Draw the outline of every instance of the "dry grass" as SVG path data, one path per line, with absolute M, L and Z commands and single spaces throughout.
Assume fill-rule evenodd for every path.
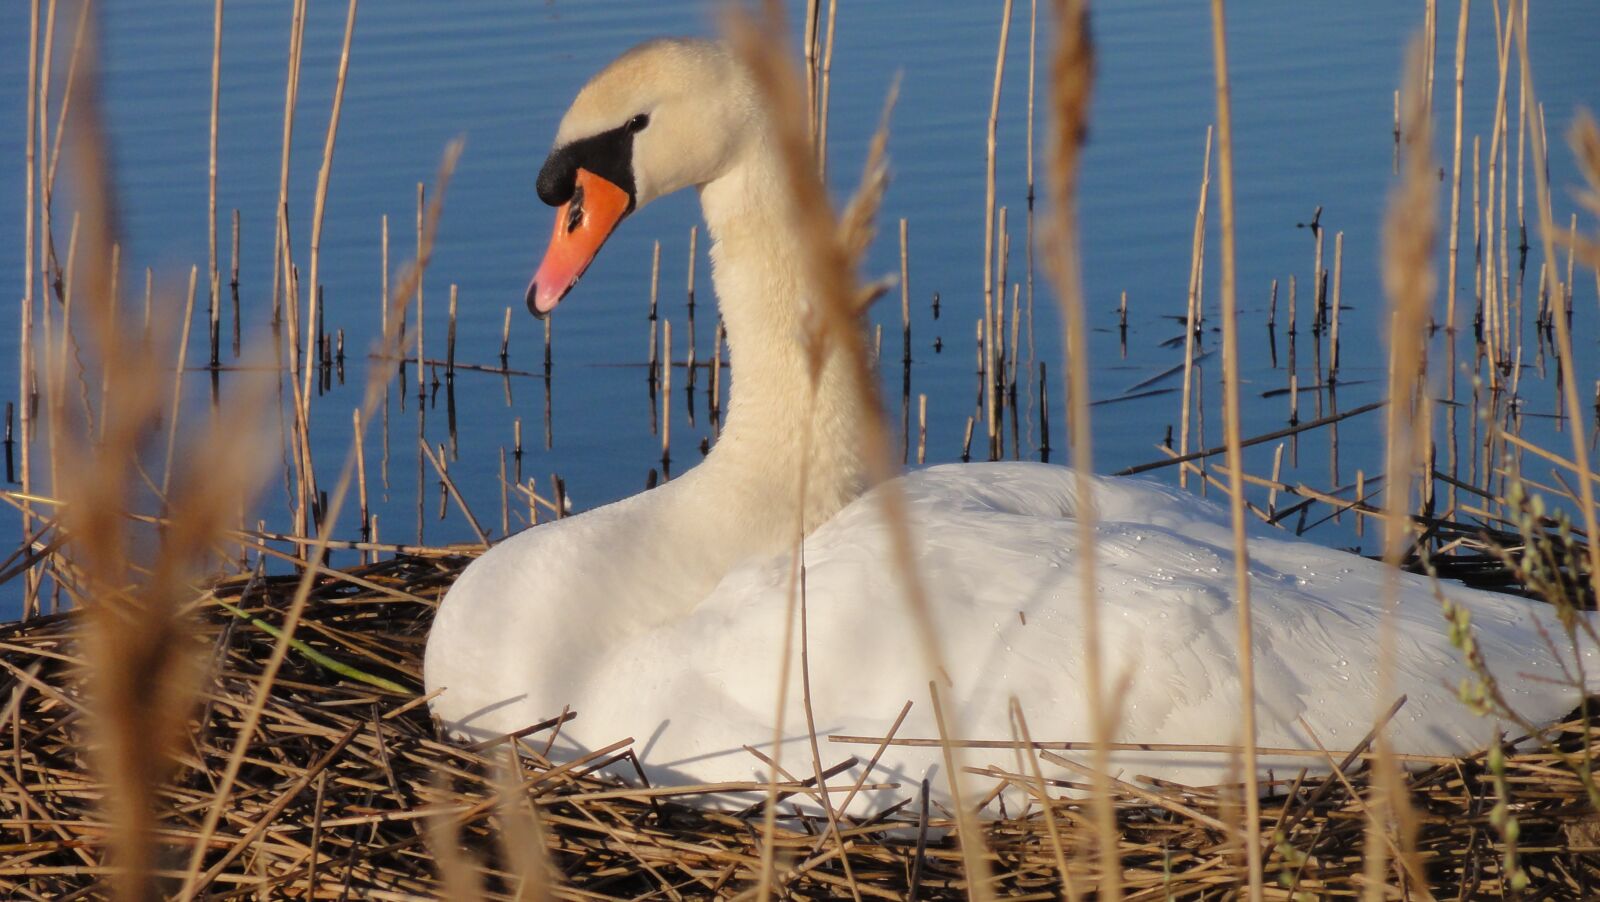
M 311 650 L 400 683 L 404 694 L 337 675 L 296 651 L 276 678 L 235 788 L 221 803 L 226 817 L 202 856 L 196 890 L 217 897 L 406 899 L 446 894 L 428 821 L 454 829 L 487 899 L 514 898 L 514 874 L 525 873 L 502 842 L 504 797 L 495 777 L 513 743 L 518 751 L 523 796 L 538 813 L 539 848 L 548 856 L 551 898 L 704 897 L 751 894 L 759 883 L 765 838 L 760 811 L 724 815 L 733 794 L 716 788 L 648 789 L 634 775 L 627 742 L 573 763 L 544 759 L 550 730 L 473 749 L 439 741 L 420 697 L 420 657 L 433 606 L 469 558 L 442 554 L 397 557 L 347 571 L 321 574 L 305 609 L 301 633 Z M 107 786 L 85 761 L 87 651 L 74 641 L 75 617 L 57 615 L 0 630 L 0 663 L 17 681 L 5 704 L 17 707 L 20 732 L 0 731 L 0 779 L 20 806 L 5 822 L 0 883 L 48 897 L 109 896 Z M 1527 898 L 1579 899 L 1600 892 L 1600 835 L 1577 778 L 1563 773 L 1560 754 L 1600 751 L 1599 724 L 1573 720 L 1554 728 L 1558 750 L 1503 754 L 1498 778 L 1484 754 L 1406 774 L 1404 786 L 1418 814 L 1417 855 L 1437 898 L 1498 896 L 1506 892 L 1505 845 L 1489 819 L 1504 802 L 1519 824 L 1518 865 L 1529 878 Z M 192 846 L 238 719 L 247 711 L 275 637 L 222 607 L 222 601 L 267 624 L 280 623 L 294 598 L 295 578 L 248 575 L 209 585 L 196 608 L 195 636 L 206 671 L 185 747 L 151 791 L 162 810 L 150 829 L 162 848 L 183 852 Z M 1227 817 L 1226 789 L 1163 787 L 1139 795 L 1122 785 L 1111 793 L 1122 884 L 1130 898 L 1213 898 L 1242 893 L 1249 882 Z M 1347 761 L 1335 778 L 1278 773 L 1261 805 L 1268 897 L 1359 895 L 1369 768 Z M 905 898 L 918 871 L 918 899 L 964 899 L 969 888 L 961 852 L 946 835 L 952 824 L 936 817 L 922 825 L 909 807 L 884 820 L 839 820 L 855 888 L 865 898 Z M 997 896 L 1046 899 L 1061 893 L 1063 859 L 1077 887 L 1091 887 L 1099 877 L 1085 851 L 1092 841 L 1069 826 L 1093 821 L 1093 802 L 1059 799 L 979 826 Z M 849 883 L 824 818 L 798 818 L 783 811 L 773 832 L 776 892 L 800 898 L 849 895 Z M 1037 786 L 1031 768 L 1005 778 Z M 925 829 L 928 841 L 918 866 L 917 835 Z M 168 870 L 162 886 L 174 887 L 182 870 Z M 780 793 L 805 792 L 809 786 L 781 784 Z

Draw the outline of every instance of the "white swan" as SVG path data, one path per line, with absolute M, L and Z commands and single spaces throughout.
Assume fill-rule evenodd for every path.
M 756 94 L 738 63 L 717 43 L 675 40 L 650 42 L 625 54 L 588 83 L 565 116 L 537 186 L 544 201 L 561 205 L 550 251 L 527 295 L 530 308 L 542 316 L 555 306 L 626 212 L 672 191 L 697 186 L 712 240 L 713 272 L 736 374 L 724 432 L 707 459 L 679 479 L 623 501 L 512 536 L 467 568 L 437 611 L 424 671 L 435 714 L 456 734 L 482 738 L 517 731 L 571 708 L 579 715 L 559 731 L 564 754 L 631 737 L 656 783 L 766 779 L 767 768 L 742 745 L 771 751 L 792 539 L 799 510 L 800 437 L 809 414 L 815 441 L 804 501 L 811 696 L 824 767 L 873 748 L 828 743 L 829 733 L 883 735 L 907 700 L 915 703 L 898 736 L 937 736 L 916 634 L 892 571 L 879 506 L 862 488 L 857 432 L 864 415 L 845 366 L 825 364 L 813 407 L 806 407 L 801 331 L 803 285 L 778 166 Z M 1074 482 L 1064 467 L 1001 462 L 935 467 L 904 476 L 921 571 L 948 659 L 947 698 L 962 736 L 1009 740 L 1008 698 L 1018 697 L 1036 739 L 1090 739 L 1083 678 Z M 1097 479 L 1094 498 L 1108 684 L 1123 682 L 1116 739 L 1143 742 L 1231 744 L 1240 741 L 1231 533 L 1221 512 L 1178 491 L 1135 479 Z M 1259 744 L 1314 749 L 1301 718 L 1328 748 L 1348 749 L 1366 733 L 1378 708 L 1376 664 L 1384 571 L 1379 564 L 1264 530 L 1252 536 Z M 1410 698 L 1390 726 L 1401 752 L 1440 756 L 1482 747 L 1496 729 L 1455 698 L 1462 667 L 1428 582 L 1402 575 L 1395 689 Z M 1480 645 L 1514 704 L 1534 720 L 1553 720 L 1576 705 L 1580 691 L 1559 685 L 1560 665 L 1537 633 L 1541 619 L 1556 633 L 1551 609 L 1519 599 L 1448 587 L 1447 595 L 1471 610 Z M 1206 785 L 1226 778 L 1227 759 L 1185 753 L 1118 753 L 1117 771 Z M 785 769 L 803 779 L 814 772 L 795 660 L 782 752 Z M 938 749 L 893 747 L 885 754 L 872 782 L 901 782 L 903 796 L 941 762 Z M 1016 770 L 1012 751 L 973 751 L 963 761 Z M 1265 757 L 1262 764 L 1286 775 L 1316 760 Z M 1584 652 L 1587 673 L 1600 673 L 1600 657 Z M 854 782 L 859 767 L 829 784 Z M 854 808 L 884 800 L 869 793 Z

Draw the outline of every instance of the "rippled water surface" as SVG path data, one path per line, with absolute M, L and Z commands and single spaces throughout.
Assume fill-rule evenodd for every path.
M 459 289 L 458 360 L 497 366 L 505 308 L 511 311 L 510 367 L 543 372 L 543 327 L 525 313 L 521 294 L 542 250 L 551 215 L 532 185 L 561 113 L 585 79 L 624 48 L 654 35 L 715 33 L 714 6 L 699 2 L 383 2 L 363 3 L 357 19 L 322 246 L 327 330 L 346 334 L 344 371 L 314 404 L 312 431 L 322 482 L 331 483 L 351 440 L 351 418 L 378 326 L 381 284 L 380 221 L 390 216 L 393 269 L 413 253 L 417 182 L 431 179 L 447 141 L 466 138 L 425 291 L 427 357 L 444 358 L 449 287 Z M 1288 277 L 1298 275 L 1301 325 L 1309 315 L 1313 242 L 1304 224 L 1321 205 L 1331 264 L 1333 232 L 1344 232 L 1341 384 L 1334 399 L 1317 390 L 1300 395 L 1300 419 L 1377 400 L 1385 374 L 1379 228 L 1394 155 L 1393 100 L 1405 40 L 1422 25 L 1422 2 L 1333 4 L 1237 3 L 1230 10 L 1246 436 L 1288 423 L 1286 315 Z M 1161 458 L 1155 446 L 1178 424 L 1180 375 L 1161 375 L 1183 360 L 1182 328 L 1206 127 L 1214 118 L 1208 14 L 1204 5 L 1118 1 L 1095 10 L 1098 69 L 1081 211 L 1091 325 L 1096 468 L 1108 471 Z M 852 186 L 890 83 L 901 78 L 891 144 L 895 173 L 868 275 L 898 271 L 894 221 L 909 220 L 913 350 L 909 406 L 926 393 L 928 462 L 957 460 L 977 395 L 974 324 L 982 317 L 985 135 L 1002 5 L 998 2 L 866 3 L 841 1 L 831 76 L 829 173 L 840 196 Z M 449 471 L 484 526 L 500 531 L 500 456 L 522 420 L 524 478 L 559 474 L 580 509 L 639 491 L 661 455 L 645 365 L 652 242 L 662 243 L 661 296 L 680 360 L 689 334 L 684 288 L 696 199 L 685 193 L 647 207 L 624 225 L 555 318 L 551 378 L 458 371 L 453 388 L 428 386 L 421 430 L 450 457 Z M 129 275 L 153 266 L 157 287 L 176 294 L 206 254 L 206 174 L 212 26 L 209 3 L 151 1 L 104 5 L 104 85 Z M 224 22 L 218 200 L 224 230 L 234 208 L 242 221 L 239 295 L 244 345 L 270 344 L 272 235 L 278 176 L 289 3 L 232 2 Z M 367 438 L 372 501 L 384 541 L 442 543 L 472 537 L 417 449 L 419 417 L 413 366 Z M 1600 107 L 1600 16 L 1592 3 L 1539 4 L 1530 23 L 1535 84 L 1547 118 L 1558 223 L 1566 224 L 1577 176 L 1563 137 L 1578 106 Z M 296 257 L 302 265 L 346 5 L 321 0 L 312 3 L 295 135 L 291 205 Z M 10 123 L 0 174 L 0 284 L 21 293 L 27 3 L 0 9 L 0 121 Z M 999 123 L 998 202 L 1009 210 L 1012 280 L 1026 283 L 1029 4 L 1019 1 L 1013 14 Z M 1381 420 L 1370 414 L 1340 428 L 1336 457 L 1326 431 L 1301 440 L 1293 477 L 1326 488 L 1381 469 Z M 1466 108 L 1467 186 L 1474 134 L 1487 141 L 1497 79 L 1491 7 L 1477 3 L 1471 21 Z M 678 375 L 671 406 L 674 470 L 690 466 L 712 435 L 703 376 L 691 396 Z M 1063 448 L 1058 327 L 1043 276 L 1035 279 L 1033 329 L 1022 342 L 1051 367 L 1052 443 Z M 1556 394 L 1528 329 L 1523 389 L 1529 434 L 1554 442 Z M 1456 7 L 1442 3 L 1436 100 L 1446 180 Z M 1596 301 L 1593 280 L 1579 277 L 1576 298 L 1580 386 L 1594 386 Z M 885 394 L 894 417 L 902 410 L 898 304 L 889 300 L 876 313 L 885 326 Z M 1203 362 L 1205 444 L 1220 442 L 1219 354 Z M 1019 388 L 1021 457 L 1040 456 L 1036 390 L 1030 377 Z M 704 240 L 700 241 L 697 355 L 707 359 L 713 326 Z M 1216 323 L 1218 229 L 1212 209 L 1204 298 Z M 270 483 L 259 515 L 282 527 L 288 498 L 283 480 Z M 192 372 L 186 416 L 199 421 L 211 396 L 209 375 Z M 1302 385 L 1317 385 L 1313 340 L 1302 327 L 1296 357 Z M 1471 214 L 1466 214 L 1463 265 L 1463 309 L 1471 310 Z M 1277 334 L 1267 331 L 1269 286 L 1281 280 Z M 224 361 L 231 364 L 232 305 L 224 296 Z M 1270 471 L 1272 443 L 1251 451 L 1251 470 Z M 4 398 L 17 397 L 17 367 L 0 367 Z M 67 243 L 68 197 L 56 210 L 57 243 Z M 205 362 L 205 326 L 197 322 L 190 359 Z M 15 360 L 16 334 L 0 334 L 0 358 Z M 1351 533 L 1323 529 L 1326 542 L 1355 543 Z M 1125 337 L 1116 312 L 1123 291 L 1129 304 Z M 354 538 L 359 524 L 347 514 L 339 535 Z M 1525 291 L 1539 284 L 1535 249 Z M 219 402 L 230 403 L 231 376 L 223 377 Z

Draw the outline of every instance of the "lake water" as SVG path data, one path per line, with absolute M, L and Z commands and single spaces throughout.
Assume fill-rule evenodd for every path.
M 716 5 L 699 2 L 484 2 L 449 4 L 391 0 L 364 3 L 358 16 L 322 244 L 327 329 L 346 333 L 344 380 L 314 402 L 312 429 L 322 483 L 334 481 L 380 319 L 380 218 L 390 216 L 394 268 L 411 255 L 417 181 L 430 180 L 448 140 L 466 137 L 425 293 L 427 357 L 444 358 L 448 286 L 459 288 L 458 360 L 497 366 L 504 310 L 512 308 L 510 367 L 540 373 L 544 327 L 525 313 L 521 294 L 542 251 L 552 212 L 536 199 L 533 182 L 564 108 L 591 73 L 631 44 L 659 34 L 714 34 Z M 1381 213 L 1392 178 L 1393 101 L 1404 45 L 1422 24 L 1422 2 L 1343 4 L 1236 3 L 1230 10 L 1246 436 L 1284 427 L 1290 416 L 1287 386 L 1287 278 L 1299 276 L 1299 382 L 1316 385 L 1309 320 L 1314 242 L 1303 224 L 1320 205 L 1330 266 L 1335 232 L 1345 233 L 1340 410 L 1381 398 L 1386 356 L 1379 268 Z M 1180 363 L 1193 224 L 1206 128 L 1214 114 L 1206 5 L 1119 1 L 1094 11 L 1099 67 L 1082 190 L 1083 251 L 1091 320 L 1095 463 L 1104 472 L 1160 458 L 1156 446 L 1178 422 L 1180 374 L 1154 378 Z M 909 220 L 913 358 L 910 401 L 926 393 L 928 462 L 957 460 L 977 395 L 974 325 L 983 312 L 985 132 L 1002 5 L 998 2 L 844 3 L 840 6 L 831 76 L 830 175 L 840 196 L 852 186 L 891 81 L 902 78 L 891 143 L 894 173 L 868 275 L 898 271 L 895 220 Z M 661 455 L 645 364 L 652 242 L 661 242 L 661 302 L 681 360 L 688 331 L 684 289 L 695 200 L 689 192 L 647 207 L 623 226 L 555 317 L 551 380 L 458 371 L 453 392 L 430 391 L 423 431 L 450 454 L 449 471 L 485 528 L 500 532 L 500 451 L 512 449 L 514 419 L 523 421 L 522 472 L 546 490 L 557 472 L 580 510 L 639 491 Z M 205 302 L 207 148 L 212 24 L 210 4 L 153 0 L 102 9 L 105 96 L 124 226 L 124 272 L 154 267 L 158 284 L 176 293 L 198 263 Z M 218 201 L 224 231 L 231 209 L 242 218 L 240 296 L 245 344 L 267 341 L 289 3 L 229 3 L 224 24 Z M 468 541 L 472 531 L 442 491 L 418 452 L 414 368 L 366 440 L 373 501 L 385 542 Z M 1563 137 L 1577 107 L 1600 108 L 1600 11 L 1591 3 L 1539 4 L 1530 21 L 1535 84 L 1547 115 L 1558 224 L 1576 209 L 1569 187 L 1579 182 Z M 307 28 L 290 203 L 297 259 L 302 267 L 346 4 L 317 0 Z M 12 124 L 0 168 L 0 283 L 21 294 L 27 3 L 0 9 L 0 121 Z M 1012 281 L 1024 280 L 1029 4 L 1019 1 L 1013 14 L 999 127 L 998 202 L 1010 209 Z M 1381 470 L 1382 415 L 1367 415 L 1340 428 L 1336 462 L 1324 432 L 1303 438 L 1285 479 L 1326 487 Z M 1470 200 L 1471 138 L 1482 134 L 1486 156 L 1496 77 L 1493 13 L 1482 2 L 1474 6 L 1468 51 L 1465 194 Z M 1532 439 L 1556 446 L 1554 382 L 1534 367 L 1531 320 L 1541 252 L 1530 255 L 1525 427 Z M 673 468 L 689 467 L 712 436 L 703 377 L 691 399 L 678 372 L 672 405 Z M 1051 366 L 1053 444 L 1063 449 L 1058 327 L 1043 277 L 1035 280 L 1034 355 Z M 1456 6 L 1441 3 L 1436 103 L 1446 177 Z M 1580 275 L 1575 296 L 1580 386 L 1594 386 L 1597 330 L 1594 279 Z M 885 394 L 894 417 L 902 401 L 897 303 L 888 300 L 875 314 L 885 326 Z M 1221 441 L 1218 354 L 1203 368 L 1206 444 Z M 699 243 L 698 357 L 708 358 L 713 324 L 704 239 Z M 1217 323 L 1218 232 L 1214 207 L 1205 273 L 1209 323 Z M 285 526 L 286 488 L 270 482 L 259 516 Z M 1471 214 L 1464 212 L 1462 308 L 1471 310 Z M 211 379 L 193 373 L 187 418 L 203 418 Z M 1271 280 L 1281 280 L 1276 349 L 1265 326 Z M 1039 457 L 1036 415 L 1023 421 L 1021 457 Z M 1325 394 L 1301 394 L 1302 421 L 1333 408 Z M 1273 443 L 1249 453 L 1251 471 L 1270 473 Z M 57 58 L 65 59 L 73 16 L 62 6 Z M 17 398 L 17 367 L 2 366 L 0 395 Z M 190 360 L 206 360 L 205 325 L 197 321 Z M 1348 529 L 1320 529 L 1324 542 L 1356 544 Z M 57 241 L 64 248 L 71 210 L 56 209 Z M 5 331 L 0 358 L 15 360 L 16 334 Z M 1129 298 L 1125 342 L 1116 311 L 1123 291 Z M 337 535 L 354 539 L 360 525 L 347 513 Z M 0 588 L 6 610 L 15 610 L 16 583 Z M 1032 412 L 1033 380 L 1025 379 L 1020 400 Z M 980 416 L 973 456 L 985 453 Z M 233 316 L 224 290 L 224 335 Z

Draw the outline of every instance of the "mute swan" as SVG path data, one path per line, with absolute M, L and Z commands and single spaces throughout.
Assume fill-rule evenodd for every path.
M 803 502 L 811 696 L 824 767 L 873 748 L 828 743 L 827 734 L 883 735 L 908 699 L 915 703 L 898 736 L 937 736 L 918 644 L 893 572 L 878 504 L 864 489 L 857 431 L 864 417 L 846 366 L 827 362 L 808 409 L 801 342 L 804 283 L 772 141 L 751 79 L 719 43 L 660 39 L 627 52 L 587 83 L 563 119 L 536 186 L 542 201 L 560 207 L 548 252 L 526 294 L 532 312 L 548 316 L 628 212 L 679 189 L 697 187 L 711 238 L 714 279 L 735 371 L 724 432 L 707 459 L 678 479 L 628 499 L 509 537 L 468 567 L 441 604 L 426 649 L 425 678 L 435 714 L 454 735 L 483 739 L 523 729 L 571 707 L 579 716 L 560 729 L 558 752 L 569 755 L 630 736 L 655 783 L 765 780 L 768 768 L 741 746 L 771 750 L 792 536 Z M 965 737 L 1010 739 L 1007 699 L 1018 697 L 1036 739 L 1085 740 L 1091 736 L 1083 683 L 1074 484 L 1069 470 L 1039 463 L 936 465 L 903 477 L 921 570 L 948 660 L 945 696 Z M 1153 482 L 1102 477 L 1094 485 L 1107 685 L 1119 685 L 1117 740 L 1228 745 L 1240 742 L 1231 542 L 1226 516 L 1208 504 Z M 1315 749 L 1301 717 L 1328 748 L 1350 748 L 1366 733 L 1378 708 L 1376 664 L 1384 570 L 1378 563 L 1262 530 L 1251 538 L 1260 746 Z M 1483 747 L 1496 727 L 1458 702 L 1455 689 L 1464 674 L 1431 585 L 1402 574 L 1395 690 L 1410 697 L 1390 726 L 1398 751 L 1441 756 Z M 1449 587 L 1442 591 L 1471 611 L 1480 645 L 1513 701 L 1530 719 L 1553 720 L 1579 702 L 1553 658 L 1536 630 L 1554 611 L 1520 599 Z M 1144 752 L 1115 754 L 1117 771 L 1206 785 L 1227 777 L 1226 757 Z M 929 771 L 936 799 L 944 785 L 938 748 L 890 747 L 871 777 L 909 794 Z M 813 774 L 798 678 L 791 678 L 782 759 L 791 774 Z M 802 503 L 798 439 L 808 415 L 815 442 Z M 964 763 L 1016 768 L 1011 750 L 970 751 Z M 1315 759 L 1263 756 L 1262 765 L 1289 774 Z M 861 795 L 852 808 L 883 802 L 888 793 Z M 1586 650 L 1587 673 L 1600 673 L 1600 656 Z

